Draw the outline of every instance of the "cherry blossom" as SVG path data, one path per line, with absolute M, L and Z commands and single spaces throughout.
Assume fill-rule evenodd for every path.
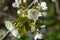
M 33 20 L 37 20 L 39 16 L 39 12 L 40 13 L 38 10 L 34 9 L 29 9 L 28 12 L 28 18 Z

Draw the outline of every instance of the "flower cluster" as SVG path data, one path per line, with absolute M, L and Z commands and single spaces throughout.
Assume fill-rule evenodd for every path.
M 34 32 L 35 35 L 34 35 L 34 40 L 41 39 L 44 37 L 43 33 L 45 33 L 46 32 L 46 28 L 45 28 L 46 26 L 45 25 L 42 25 L 43 26 L 39 25 L 40 28 L 42 29 L 40 29 L 37 27 L 38 25 L 36 25 L 37 21 L 39 21 L 39 17 L 42 17 L 42 16 L 44 17 L 47 16 L 47 12 L 43 12 L 43 11 L 41 12 L 42 11 L 35 8 L 31 8 L 29 9 L 29 7 L 27 8 L 27 10 L 19 8 L 19 6 L 21 6 L 20 3 L 22 3 L 22 0 L 15 0 L 15 2 L 12 4 L 13 7 L 16 7 L 20 9 L 17 11 L 17 14 L 18 14 L 18 19 L 17 19 L 18 21 L 17 21 L 17 25 L 19 27 L 18 30 L 20 30 L 21 33 L 22 33 L 22 35 L 25 34 L 28 32 L 28 29 L 30 32 Z M 18 32 L 15 31 L 15 29 L 13 27 L 12 23 L 10 21 L 5 21 L 5 24 L 8 30 L 9 29 L 13 35 L 16 37 L 18 36 L 18 39 L 20 36 L 18 35 Z M 34 4 L 36 1 L 38 4 L 37 8 L 40 7 L 42 10 L 47 10 L 47 5 L 46 5 L 46 2 L 41 2 L 41 4 L 40 3 L 38 3 L 38 0 L 34 0 Z M 32 29 L 30 30 L 30 28 Z M 11 31 L 12 29 L 13 31 Z M 38 28 L 36 29 L 36 28 Z M 25 3 L 25 2 L 24 2 Z M 27 4 L 26 4 L 27 5 Z M 21 29 L 21 30 L 20 29 Z M 12 32 L 13 32 L 13 33 Z M 22 32 L 23 32 L 23 33 Z M 39 32 L 39 33 L 38 33 Z

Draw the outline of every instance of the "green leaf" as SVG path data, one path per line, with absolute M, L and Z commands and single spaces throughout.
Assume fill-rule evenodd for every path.
M 30 40 L 30 38 L 28 36 L 24 36 L 24 35 L 18 40 Z
M 60 33 L 58 33 L 57 36 L 57 40 L 60 40 Z
M 28 21 L 29 20 L 25 17 L 21 17 L 20 19 L 19 17 L 18 25 L 19 27 L 23 26 L 24 23 Z
M 39 29 L 41 25 L 41 24 L 39 20 L 37 20 L 35 24 Z
M 52 25 L 57 21 L 53 20 L 44 20 L 43 23 L 44 24 L 48 26 Z
M 55 36 L 56 38 L 55 33 L 54 31 L 48 31 L 46 36 L 45 36 L 44 40 L 55 40 Z
M 60 30 L 60 24 L 57 24 L 55 27 L 56 30 Z
M 0 8 L 1 10 L 4 6 L 5 8 L 6 3 L 5 5 L 5 2 L 0 2 Z
M 55 5 L 53 3 L 49 3 L 48 6 L 48 17 L 54 17 L 55 15 Z

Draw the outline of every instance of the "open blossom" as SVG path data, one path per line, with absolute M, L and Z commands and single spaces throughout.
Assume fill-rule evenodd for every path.
M 44 35 L 42 34 L 37 34 L 34 36 L 34 40 L 41 39 L 43 39 Z
M 23 0 L 15 0 L 15 2 L 11 5 L 14 7 L 19 7 L 19 3 L 23 2 L 21 1 Z
M 5 25 L 10 32 L 11 32 L 14 37 L 19 38 L 20 38 L 20 36 L 17 31 L 16 33 L 16 30 L 14 30 L 12 23 L 9 21 L 5 21 Z
M 33 20 L 37 20 L 39 16 L 39 12 L 40 13 L 38 10 L 34 9 L 29 9 L 28 12 L 28 18 Z
M 11 31 L 12 30 L 14 30 L 12 23 L 9 21 L 5 21 L 5 25 L 7 28 L 8 29 Z
M 16 30 L 12 30 L 11 32 L 14 37 L 19 38 L 20 38 L 20 36 Z
M 46 2 L 43 2 L 42 1 L 41 6 L 43 10 L 47 10 Z

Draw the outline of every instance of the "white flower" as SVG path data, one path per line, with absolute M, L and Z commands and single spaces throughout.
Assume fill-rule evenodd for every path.
M 46 33 L 47 29 L 46 31 L 46 28 L 41 28 L 40 32 L 42 33 Z
M 47 27 L 45 26 L 47 25 L 43 25 L 39 27 L 44 28 Z
M 5 21 L 5 25 L 7 28 L 8 29 L 11 31 L 12 30 L 14 30 L 12 23 L 9 21 Z
M 28 37 L 29 35 L 30 40 L 33 40 L 34 36 L 33 32 L 32 34 L 31 31 L 28 31 L 27 34 Z
M 11 31 L 12 35 L 17 38 L 20 38 L 20 36 L 16 30 L 12 30 L 14 31 Z
M 53 2 L 55 2 L 55 0 L 50 0 Z
M 41 31 L 42 33 L 46 33 L 46 25 L 42 25 L 41 27 Z
M 23 2 L 21 1 L 23 0 L 15 0 L 15 2 L 11 5 L 14 7 L 19 7 L 19 3 Z
M 18 9 L 17 14 L 21 14 L 21 11 L 19 10 Z
M 5 21 L 5 27 L 6 25 L 7 29 L 9 29 L 9 30 L 12 34 L 14 37 L 20 38 L 20 36 L 16 30 L 14 30 L 12 23 L 9 21 Z
M 35 31 L 35 27 L 33 26 L 31 26 L 31 31 Z
M 43 39 L 44 35 L 42 34 L 37 34 L 34 36 L 34 40 L 41 39 Z
M 43 10 L 47 10 L 46 2 L 42 2 L 41 5 Z
M 28 18 L 33 20 L 37 20 L 39 16 L 39 12 L 40 13 L 38 10 L 34 9 L 30 9 L 29 11 L 28 9 Z
M 46 6 L 46 2 L 42 2 L 41 5 L 42 6 Z
M 38 2 L 38 0 L 34 0 L 34 2 Z

